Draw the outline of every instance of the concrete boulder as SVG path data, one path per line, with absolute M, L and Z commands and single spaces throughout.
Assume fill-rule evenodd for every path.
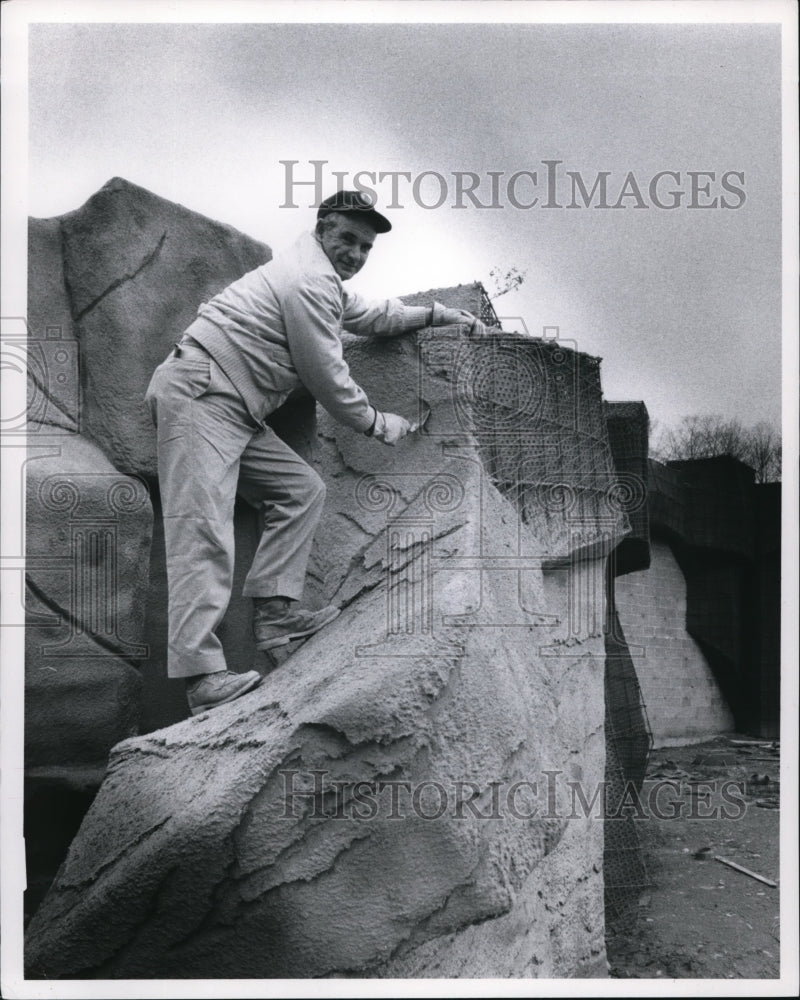
M 412 416 L 431 411 L 425 430 L 391 450 L 336 425 L 322 413 L 313 458 L 329 490 L 308 576 L 313 598 L 337 601 L 344 612 L 239 702 L 116 746 L 105 779 L 55 883 L 27 930 L 26 965 L 32 977 L 580 976 L 604 974 L 603 817 L 579 807 L 575 786 L 590 800 L 604 776 L 603 589 L 606 556 L 629 528 L 615 500 L 611 453 L 594 418 L 602 404 L 596 360 L 522 338 L 473 341 L 454 328 L 349 348 L 351 370 L 377 404 Z M 486 379 L 486 358 L 505 379 Z
M 120 740 L 186 716 L 183 687 L 165 681 L 166 594 L 159 498 L 155 482 L 155 435 L 143 399 L 152 372 L 194 315 L 199 303 L 271 255 L 264 244 L 116 178 L 75 211 L 54 219 L 29 220 L 28 316 L 11 331 L 20 339 L 19 358 L 28 362 L 28 409 L 26 617 L 25 830 L 28 871 L 27 909 L 34 909 L 66 853 L 68 844 L 104 775 L 110 749 Z M 246 601 L 233 600 L 223 641 L 233 661 L 253 654 Z M 242 563 L 256 544 L 253 511 L 238 509 L 235 523 Z
M 27 418 L 43 432 L 50 430 L 76 432 L 80 429 L 80 387 L 78 349 L 64 275 L 64 262 L 61 229 L 58 219 L 30 219 L 28 231 L 28 284 L 27 351 L 28 395 Z
M 37 598 L 72 623 L 76 635 L 88 634 L 110 651 L 134 662 L 147 656 L 144 610 L 149 578 L 148 568 L 153 517 L 147 486 L 140 480 L 119 473 L 95 444 L 78 435 L 66 435 L 50 439 L 57 442 L 57 454 L 38 456 L 28 464 L 26 516 L 27 539 L 26 572 L 28 586 Z M 63 656 L 72 658 L 66 641 Z
M 95 445 L 77 434 L 55 433 L 58 425 L 36 425 L 30 434 L 26 481 L 25 720 L 25 837 L 29 863 L 27 905 L 34 908 L 60 863 L 81 816 L 103 779 L 110 750 L 116 743 L 139 732 L 142 712 L 142 681 L 138 667 L 148 654 L 145 620 L 153 514 L 145 483 L 119 473 Z
M 123 660 L 136 661 L 145 685 L 141 728 L 151 729 L 186 717 L 183 689 L 166 681 L 166 574 L 156 476 L 155 433 L 143 398 L 153 371 L 196 314 L 198 305 L 244 273 L 271 258 L 268 246 L 119 178 L 109 181 L 79 209 L 54 219 L 29 220 L 29 295 L 28 324 L 29 414 L 38 442 L 53 440 L 73 473 L 94 474 L 96 458 L 103 455 L 107 472 L 143 478 L 151 488 L 156 527 L 118 540 L 137 556 L 123 554 L 115 602 Z M 256 656 L 249 633 L 249 605 L 236 590 L 223 631 L 223 643 L 231 660 L 248 667 Z M 29 549 L 36 556 L 54 543 L 55 517 L 36 500 L 28 518 Z M 239 504 L 235 521 L 239 579 L 256 548 L 255 513 Z M 70 598 L 59 591 L 67 584 L 34 567 L 29 579 L 38 597 L 65 610 Z M 41 476 L 36 462 L 30 466 L 37 490 Z M 53 476 L 60 468 L 56 459 L 46 468 Z M 131 653 L 131 644 L 141 648 L 138 654 Z
M 68 782 L 71 768 L 81 775 L 92 772 L 98 786 L 112 745 L 138 731 L 141 702 L 141 680 L 136 666 L 147 654 L 144 612 L 153 516 L 147 488 L 140 480 L 119 474 L 96 446 L 75 434 L 54 438 L 37 437 L 35 442 L 53 441 L 55 454 L 36 455 L 28 464 L 26 516 L 27 530 L 26 575 L 28 591 L 26 645 L 26 762 L 29 777 L 62 773 Z
M 25 748 L 26 777 L 30 785 L 37 782 L 60 783 L 73 790 L 97 790 L 104 776 L 110 750 L 115 744 L 139 732 L 142 684 L 138 669 L 85 635 L 72 643 L 72 655 L 80 657 L 80 661 L 71 663 L 59 657 L 59 647 L 66 645 L 63 639 L 74 634 L 72 622 L 57 614 L 55 626 L 28 626 L 27 633 Z M 29 606 L 36 607 L 35 599 L 29 594 Z
M 213 221 L 117 177 L 106 184 L 80 208 L 48 223 L 58 222 L 60 238 L 59 257 L 53 251 L 51 267 L 63 267 L 65 289 L 85 376 L 81 415 L 83 431 L 96 441 L 118 470 L 133 475 L 155 476 L 155 436 L 142 399 L 153 371 L 195 316 L 198 306 L 247 271 L 270 259 L 270 248 L 228 226 Z

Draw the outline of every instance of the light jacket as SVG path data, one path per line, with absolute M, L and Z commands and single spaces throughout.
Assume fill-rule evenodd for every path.
M 362 432 L 372 427 L 375 412 L 363 390 L 353 380 L 343 356 L 340 334 L 343 329 L 359 335 L 391 336 L 423 327 L 431 311 L 423 307 L 405 307 L 397 298 L 373 303 L 345 289 L 314 233 L 304 233 L 288 252 L 242 276 L 198 309 L 198 317 L 185 332 L 201 344 L 217 362 L 242 396 L 252 417 L 258 424 L 302 384 L 335 419 Z

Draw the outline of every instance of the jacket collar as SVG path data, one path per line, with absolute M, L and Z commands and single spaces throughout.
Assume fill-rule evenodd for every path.
M 339 282 L 341 281 L 326 254 L 317 235 L 314 231 L 308 231 L 301 234 L 294 245 L 299 257 L 305 265 L 311 267 L 315 272 L 331 275 Z

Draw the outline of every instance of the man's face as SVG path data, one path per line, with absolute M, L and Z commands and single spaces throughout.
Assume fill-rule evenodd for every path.
M 352 277 L 361 270 L 372 248 L 377 231 L 370 225 L 354 215 L 336 213 L 329 216 L 329 226 L 320 237 L 322 247 L 337 274 L 343 281 Z

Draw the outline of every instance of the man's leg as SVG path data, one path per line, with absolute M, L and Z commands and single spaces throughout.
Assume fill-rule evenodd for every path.
M 334 619 L 340 613 L 333 606 L 312 612 L 292 606 L 302 595 L 307 564 L 316 528 L 324 505 L 325 487 L 317 473 L 268 428 L 252 438 L 240 460 L 239 494 L 260 511 L 262 518 L 262 536 L 243 588 L 244 595 L 252 596 L 256 607 L 255 628 L 257 648 L 265 650 L 314 633 Z
M 240 398 L 214 361 L 200 348 L 182 347 L 156 371 L 147 397 L 157 427 L 159 482 L 164 521 L 169 597 L 168 676 L 195 679 L 218 675 L 193 697 L 191 685 L 188 689 L 190 706 L 194 713 L 224 702 L 255 686 L 260 678 L 255 671 L 252 676 L 228 674 L 221 644 L 215 633 L 226 611 L 231 593 L 234 554 L 233 517 L 239 458 L 253 432 Z

